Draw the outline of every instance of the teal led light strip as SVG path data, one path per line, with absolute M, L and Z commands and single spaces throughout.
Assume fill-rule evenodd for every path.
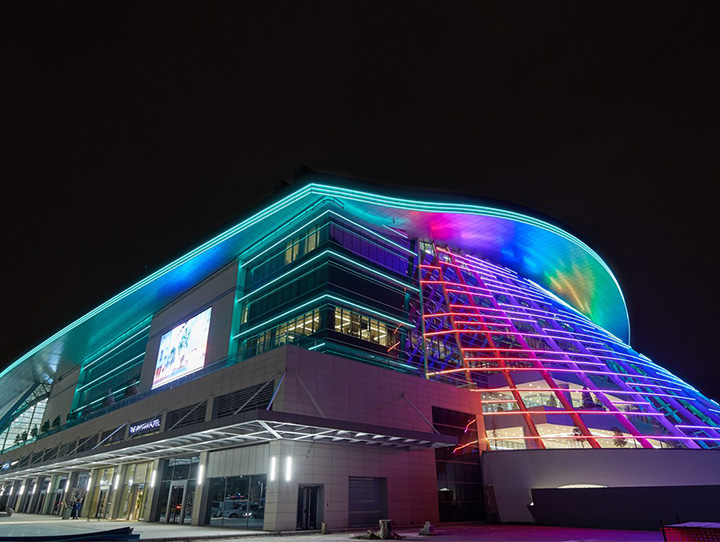
M 24 361 L 67 333 L 84 323 L 96 315 L 170 272 L 203 253 L 215 247 L 229 238 L 245 230 L 260 221 L 280 211 L 311 193 L 311 186 L 307 186 L 261 211 L 232 228 L 198 247 L 180 258 L 174 261 L 107 301 L 56 333 L 31 350 L 5 369 L 0 375 L 0 379 Z
M 415 252 L 383 236 L 377 232 L 358 223 L 351 220 L 350 219 L 331 210 L 328 211 L 343 221 L 347 222 L 367 232 L 380 239 L 384 242 L 393 246 L 403 251 L 412 256 L 416 256 Z
M 367 204 L 388 206 L 400 209 L 424 212 L 469 214 L 501 218 L 535 226 L 555 234 L 579 247 L 595 259 L 614 281 L 624 305 L 626 306 L 622 291 L 615 277 L 601 258 L 583 242 L 559 228 L 543 221 L 518 213 L 476 205 L 418 201 L 386 196 L 320 184 L 311 183 L 272 204 L 219 235 L 208 241 L 123 291 L 54 334 L 22 356 L 0 373 L 1 379 L 23 362 L 64 335 L 81 325 L 100 313 L 186 263 L 263 220 L 276 214 L 309 195 L 342 198 Z M 385 240 L 393 245 L 392 241 Z M 627 308 L 625 314 L 627 319 Z
M 337 303 L 355 308 L 366 314 L 371 314 L 393 322 L 397 324 L 412 328 L 413 325 L 397 318 L 364 306 L 332 294 L 324 294 L 295 307 L 275 317 L 254 326 L 234 336 L 233 339 L 236 339 L 246 335 L 260 328 L 263 328 L 277 321 L 285 318 L 292 314 L 297 312 L 306 307 L 320 302 L 329 300 Z
M 144 357 L 145 353 L 144 352 L 127 361 L 122 364 L 112 368 L 111 372 L 105 374 L 104 376 L 105 378 L 100 379 L 91 381 L 77 388 L 76 393 L 90 386 L 95 386 L 107 380 L 113 376 L 117 374 L 118 370 L 124 367 L 130 363 L 140 358 Z
M 417 287 L 370 268 L 354 260 L 336 252 L 331 249 L 327 249 L 284 273 L 276 278 L 235 301 L 240 302 L 250 297 L 255 295 L 273 284 L 283 279 L 301 269 L 307 266 L 318 259 L 324 256 L 329 255 L 345 261 L 373 274 L 380 276 L 402 287 L 415 291 L 420 291 Z
M 360 229 L 368 232 L 382 241 L 395 247 L 411 255 L 415 256 L 414 252 L 372 230 L 353 221 L 344 216 L 337 213 L 331 209 L 326 210 L 282 238 L 248 260 L 244 261 L 244 265 L 247 266 L 255 260 L 289 239 L 293 238 L 296 234 L 321 219 L 326 215 L 330 214 L 334 215 L 341 220 L 353 225 Z M 326 227 L 325 223 L 320 227 Z
M 316 194 L 342 198 L 367 204 L 382 205 L 406 210 L 439 213 L 468 214 L 502 218 L 534 226 L 555 234 L 574 244 L 583 250 L 596 260 L 614 281 L 625 307 L 627 307 L 621 288 L 615 276 L 599 255 L 583 242 L 565 231 L 553 225 L 538 219 L 515 212 L 476 205 L 453 203 L 427 202 L 380 195 L 349 189 L 313 183 L 307 186 Z M 628 338 L 629 336 L 629 318 L 626 311 L 626 317 L 628 321 Z
M 130 337 L 124 340 L 88 364 L 83 366 L 82 369 L 87 369 L 89 368 L 111 353 L 127 343 L 142 333 L 150 328 L 150 324 Z

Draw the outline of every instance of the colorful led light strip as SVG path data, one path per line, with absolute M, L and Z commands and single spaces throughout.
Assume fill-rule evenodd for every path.
M 463 365 L 448 366 L 440 359 L 429 361 L 432 369 L 425 371 L 428 377 L 478 374 L 503 375 L 511 382 L 511 375 L 538 373 L 541 382 L 550 375 L 575 374 L 587 383 L 581 390 L 551 386 L 534 388 L 515 386 L 489 389 L 475 388 L 475 392 L 504 394 L 499 398 L 482 400 L 484 404 L 514 404 L 517 408 L 508 411 L 484 412 L 485 416 L 547 416 L 566 414 L 573 416 L 599 414 L 616 417 L 645 448 L 654 435 L 643 435 L 628 419 L 656 418 L 672 439 L 686 441 L 688 447 L 698 447 L 694 440 L 719 443 L 714 437 L 690 439 L 680 431 L 682 424 L 669 422 L 676 407 L 666 404 L 658 411 L 651 400 L 659 398 L 693 404 L 698 415 L 708 416 L 712 410 L 707 405 L 708 400 L 679 378 L 636 352 L 555 296 L 530 281 L 512 273 L 502 273 L 488 265 L 474 265 L 466 255 L 460 256 L 447 249 L 434 249 L 441 257 L 421 263 L 421 292 L 426 296 L 423 335 L 425 340 L 458 341 Z M 542 392 L 553 394 L 562 405 L 556 410 L 534 410 L 525 406 L 519 394 L 537 394 Z M 562 400 L 563 394 L 581 394 L 584 403 L 593 394 L 601 401 L 602 410 L 577 408 Z M 620 389 L 602 388 L 588 378 L 596 374 L 626 388 Z M 520 342 L 511 347 L 487 343 L 492 337 Z M 720 433 L 720 427 L 692 425 L 693 429 L 709 431 L 716 437 Z M 543 340 L 550 349 L 530 348 L 527 341 Z M 458 277 L 445 280 L 443 268 L 454 269 Z M 695 414 L 678 404 L 684 416 L 695 419 Z M 541 319 L 554 324 L 541 326 L 529 318 Z M 576 438 L 588 440 L 589 435 L 583 425 L 583 434 Z M 515 329 L 520 323 L 517 315 L 527 322 L 522 329 Z M 538 437 L 532 430 L 527 439 L 537 441 Z M 618 370 L 611 370 L 607 363 L 614 363 Z M 476 307 L 474 300 L 487 300 Z M 626 400 L 610 399 L 618 394 Z M 573 328 L 562 328 L 565 322 Z M 605 367 L 601 371 L 590 367 Z M 466 277 L 472 284 L 464 284 Z M 533 292 L 530 296 L 524 288 Z

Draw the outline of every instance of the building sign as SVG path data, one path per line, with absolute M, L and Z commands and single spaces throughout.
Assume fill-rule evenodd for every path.
M 161 417 L 156 417 L 151 419 L 140 422 L 130 425 L 129 429 L 129 433 L 130 437 L 137 436 L 139 435 L 156 431 L 159 431 L 161 424 Z
M 208 309 L 174 328 L 161 337 L 152 388 L 159 387 L 200 369 L 204 366 L 208 337 L 211 313 L 211 308 Z

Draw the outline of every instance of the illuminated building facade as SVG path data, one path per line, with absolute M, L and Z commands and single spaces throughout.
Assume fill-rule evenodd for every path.
M 629 321 L 621 291 L 609 268 L 590 247 L 558 226 L 523 213 L 468 202 L 464 197 L 421 194 L 388 195 L 389 190 L 320 174 L 308 174 L 236 225 L 110 300 L 40 344 L 0 374 L 0 391 L 6 400 L 0 423 L 0 504 L 22 512 L 59 514 L 68 501 L 83 499 L 82 516 L 275 530 L 316 529 L 324 521 L 335 527 L 364 527 L 385 516 L 405 525 L 444 521 L 533 521 L 532 504 L 544 504 L 532 490 L 578 486 L 638 488 L 666 485 L 680 487 L 719 484 L 713 449 L 720 448 L 720 406 L 629 346 Z M 672 469 L 677 478 L 661 480 L 647 469 Z

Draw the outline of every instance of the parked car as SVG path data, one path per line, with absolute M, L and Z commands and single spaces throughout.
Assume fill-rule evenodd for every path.
M 240 513 L 244 508 L 245 503 L 241 501 L 229 500 L 224 501 L 213 501 L 211 509 L 211 517 L 215 518 L 222 517 L 240 517 Z
M 234 501 L 225 501 L 225 508 L 222 513 L 223 518 L 237 518 L 241 517 L 246 507 L 246 502 Z
M 242 516 L 246 518 L 251 518 L 264 519 L 264 506 L 257 504 L 250 504 L 247 511 L 243 512 Z

